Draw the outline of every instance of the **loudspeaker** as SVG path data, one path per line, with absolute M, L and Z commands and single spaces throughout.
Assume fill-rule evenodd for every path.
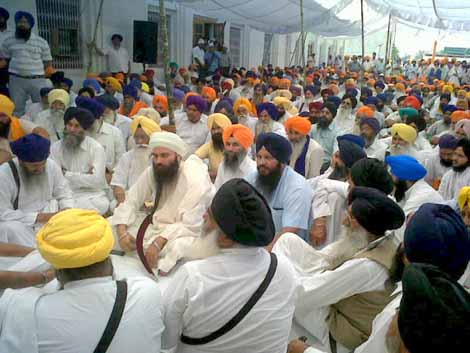
M 153 22 L 143 21 L 134 21 L 133 59 L 134 62 L 138 63 L 153 64 L 157 64 L 157 52 L 158 30 L 158 24 Z

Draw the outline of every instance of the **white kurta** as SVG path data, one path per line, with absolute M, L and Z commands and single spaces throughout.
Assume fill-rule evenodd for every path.
M 131 135 L 131 131 L 130 126 L 132 122 L 132 119 L 123 115 L 117 113 L 116 116 L 114 124 L 121 132 L 122 134 L 124 145 L 127 146 L 127 142 L 129 138 Z
M 59 167 L 51 158 L 47 161 L 45 173 L 47 178 L 47 185 L 35 185 L 30 181 L 26 184 L 23 178 L 23 174 L 19 168 L 17 159 L 13 160 L 17 167 L 19 172 L 20 182 L 20 189 L 18 207 L 17 211 L 13 209 L 13 203 L 17 194 L 17 187 L 10 168 L 7 163 L 0 166 L 0 204 L 0 242 L 13 243 L 35 247 L 35 233 L 42 225 L 35 223 L 39 212 L 56 212 L 63 209 L 73 207 L 72 193 L 67 182 L 63 176 Z
M 44 128 L 48 132 L 51 142 L 55 142 L 63 138 L 64 126 L 64 118 L 55 116 L 52 114 L 50 109 L 46 109 L 39 113 L 36 120 L 33 120 L 37 125 Z
M 115 167 L 112 179 L 110 185 L 113 186 L 118 186 L 127 191 L 137 181 L 140 176 L 151 164 L 151 159 L 150 157 L 151 151 L 149 147 L 136 147 L 131 150 L 123 154 Z
M 425 178 L 426 181 L 432 185 L 433 182 L 437 180 L 442 179 L 445 173 L 452 169 L 452 167 L 446 167 L 441 164 L 438 148 L 435 149 L 437 150 L 424 161 L 424 165 L 427 171 Z
M 239 311 L 263 280 L 269 267 L 270 257 L 266 250 L 259 248 L 234 248 L 222 250 L 220 254 L 203 260 L 190 262 L 181 267 L 169 284 L 167 290 L 163 293 L 165 313 L 164 318 L 165 330 L 162 337 L 162 347 L 167 349 L 178 345 L 176 353 L 208 353 L 212 352 L 241 353 L 253 352 L 262 353 L 285 353 L 287 349 L 288 337 L 292 319 L 297 290 L 297 281 L 292 267 L 284 257 L 278 255 L 278 265 L 272 281 L 264 294 L 244 319 L 228 333 L 210 343 L 198 346 L 191 346 L 179 342 L 180 334 L 192 337 L 202 337 L 220 328 Z
M 320 175 L 320 170 L 323 163 L 324 151 L 322 147 L 319 143 L 312 139 L 310 139 L 309 146 L 306 155 L 305 160 L 305 179 L 309 179 Z
M 182 140 L 188 144 L 189 148 L 189 153 L 194 153 L 198 148 L 204 144 L 209 133 L 207 122 L 208 117 L 202 113 L 200 120 L 196 123 L 192 123 L 188 118 L 186 113 L 184 113 L 179 115 L 175 116 L 175 125 L 177 134 Z
M 450 170 L 443 176 L 442 181 L 439 188 L 439 192 L 445 200 L 457 199 L 458 194 L 462 187 L 466 186 L 470 186 L 470 168 L 467 167 L 464 171 L 459 173 L 454 171 L 455 170 Z
M 372 144 L 368 147 L 364 148 L 368 158 L 375 158 L 383 162 L 385 158 L 385 154 L 388 147 L 389 146 L 380 140 L 381 139 L 376 138 Z
M 105 151 L 106 157 L 106 168 L 110 171 L 114 170 L 115 167 L 121 157 L 125 151 L 125 146 L 123 142 L 123 137 L 121 131 L 116 127 L 110 124 L 104 122 L 99 130 L 95 135 L 91 137 L 98 141 Z
M 225 167 L 224 161 L 219 165 L 216 178 L 214 182 L 214 185 L 217 190 L 226 182 L 232 179 L 237 178 L 244 178 L 251 173 L 256 171 L 257 166 L 255 161 L 253 160 L 247 155 L 237 169 L 233 170 L 229 168 Z
M 58 163 L 61 168 L 66 170 L 65 177 L 68 181 L 72 190 L 76 208 L 89 209 L 95 210 L 102 214 L 106 213 L 109 207 L 109 201 L 106 195 L 107 184 L 105 178 L 106 156 L 103 147 L 95 140 L 85 135 L 85 138 L 79 147 L 72 153 L 68 151 L 64 148 L 62 140 L 55 142 L 51 147 L 51 158 Z

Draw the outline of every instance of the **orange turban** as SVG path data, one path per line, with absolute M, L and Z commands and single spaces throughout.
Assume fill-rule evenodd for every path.
M 451 120 L 454 124 L 455 123 L 461 120 L 466 119 L 469 117 L 467 112 L 466 111 L 456 110 L 458 111 L 454 111 L 451 115 Z
M 213 102 L 216 99 L 217 95 L 216 91 L 211 87 L 206 86 L 202 88 L 202 90 L 201 95 L 206 98 L 207 98 L 209 102 Z
M 285 125 L 286 131 L 290 130 L 294 130 L 300 134 L 305 136 L 309 134 L 311 129 L 311 122 L 306 118 L 298 116 L 296 116 L 289 118 L 285 123 Z
M 402 83 L 397 83 L 396 85 L 395 83 L 395 88 L 399 91 L 404 92 L 405 90 L 405 85 Z
M 280 82 L 279 78 L 277 77 L 272 77 L 270 80 L 270 84 L 276 86 L 278 86 Z
M 414 96 L 409 96 L 404 99 L 403 104 L 405 106 L 410 106 L 415 109 L 418 110 L 421 108 L 421 102 Z
M 153 104 L 154 108 L 157 104 L 161 104 L 164 107 L 165 111 L 168 111 L 169 107 L 168 102 L 168 100 L 166 96 L 154 96 L 153 100 Z
M 288 79 L 284 78 L 279 81 L 279 87 L 282 89 L 289 89 L 291 84 L 291 81 Z
M 253 112 L 253 106 L 251 102 L 246 98 L 241 97 L 235 101 L 233 108 L 233 111 L 237 114 L 238 114 L 238 110 L 240 107 L 241 106 L 245 106 L 249 112 Z
M 375 114 L 374 110 L 367 106 L 363 106 L 357 110 L 356 115 L 357 116 L 359 116 L 369 118 L 374 118 Z
M 241 124 L 234 124 L 224 129 L 223 136 L 223 141 L 225 145 L 230 137 L 234 137 L 247 151 L 251 147 L 254 141 L 254 135 L 251 129 Z

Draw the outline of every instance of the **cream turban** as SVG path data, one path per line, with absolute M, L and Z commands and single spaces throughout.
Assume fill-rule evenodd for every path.
M 212 129 L 214 123 L 218 125 L 223 130 L 227 127 L 232 125 L 231 121 L 230 120 L 226 115 L 219 113 L 213 113 L 215 114 L 211 114 L 208 118 L 208 126 L 209 130 Z
M 391 131 L 391 135 L 393 136 L 397 135 L 404 140 L 409 143 L 413 143 L 416 139 L 417 138 L 417 134 L 416 130 L 412 127 L 406 124 L 401 123 L 397 123 L 392 126 Z
M 48 97 L 48 101 L 50 105 L 54 102 L 57 101 L 61 102 L 67 107 L 68 107 L 70 102 L 70 97 L 66 90 L 60 89 L 54 89 L 49 92 Z
M 167 148 L 173 151 L 179 155 L 183 157 L 186 155 L 188 149 L 186 143 L 176 134 L 164 131 L 156 132 L 151 135 L 149 144 L 150 148 L 163 147 Z
M 152 135 L 153 133 L 161 131 L 161 130 L 160 126 L 151 119 L 145 116 L 134 116 L 130 127 L 131 129 L 132 135 L 134 135 L 138 127 L 141 127 L 148 136 Z
M 160 121 L 161 117 L 158 111 L 157 111 L 153 108 L 150 107 L 146 108 L 140 108 L 136 115 L 140 116 L 144 116 L 154 121 L 155 123 L 160 124 Z
M 279 89 L 275 91 L 274 94 L 275 97 L 283 97 L 288 99 L 289 101 L 292 97 L 292 93 L 289 90 L 285 89 Z
M 61 212 L 52 217 L 39 231 L 36 237 L 37 245 L 39 251 L 43 258 L 51 264 L 56 269 L 67 269 L 85 267 L 104 260 L 108 257 L 114 245 L 114 239 L 111 226 L 106 220 L 95 211 L 78 209 L 70 209 Z
M 279 96 L 279 97 L 274 98 L 273 103 L 277 106 L 281 106 L 287 111 L 291 114 L 294 115 L 298 113 L 297 107 L 296 109 L 295 107 L 290 100 L 284 97 Z

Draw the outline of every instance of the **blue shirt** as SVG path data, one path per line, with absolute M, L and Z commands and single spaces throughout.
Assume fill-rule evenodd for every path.
M 337 142 L 336 138 L 341 134 L 333 121 L 326 129 L 319 129 L 317 124 L 313 125 L 310 132 L 310 137 L 316 141 L 322 146 L 324 152 L 323 163 L 330 162 L 330 161 L 333 154 L 336 149 L 335 146 L 337 146 Z
M 244 178 L 259 191 L 267 200 L 271 209 L 276 232 L 286 227 L 299 228 L 301 231 L 297 234 L 307 241 L 307 237 L 311 215 L 311 209 L 313 197 L 313 192 L 305 178 L 296 172 L 290 166 L 285 166 L 282 175 L 276 188 L 272 193 L 268 195 L 259 184 L 257 180 L 258 172 L 253 172 Z
M 220 66 L 220 53 L 213 51 L 215 52 L 209 52 L 209 51 L 205 53 L 204 58 L 205 62 L 208 66 L 208 72 L 215 72 Z

